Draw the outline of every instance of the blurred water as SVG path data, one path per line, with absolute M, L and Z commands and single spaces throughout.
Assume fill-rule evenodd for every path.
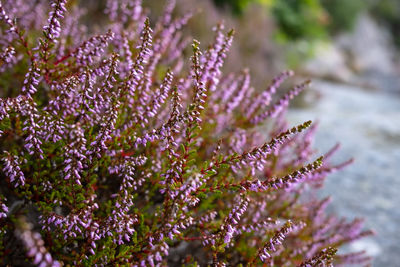
M 354 87 L 321 81 L 315 81 L 312 90 L 316 90 L 321 98 L 306 109 L 292 109 L 288 115 L 291 124 L 296 124 L 309 119 L 318 120 L 320 124 L 315 141 L 315 146 L 321 154 L 326 151 L 338 141 L 342 144 L 342 148 L 336 156 L 337 162 L 352 157 L 356 159 L 355 163 L 344 170 L 329 177 L 322 192 L 323 195 L 331 195 L 333 199 L 332 208 L 336 213 L 349 218 L 362 217 L 366 219 L 365 227 L 373 229 L 377 232 L 376 236 L 355 242 L 349 249 L 367 250 L 371 256 L 375 257 L 373 266 L 400 266 L 400 233 L 399 229 L 400 217 L 400 95 L 367 91 Z

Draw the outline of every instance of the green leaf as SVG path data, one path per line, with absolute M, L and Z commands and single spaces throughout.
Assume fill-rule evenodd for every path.
M 187 153 L 186 152 L 186 149 L 184 144 L 181 144 L 181 149 L 183 154 Z
M 119 249 L 119 252 L 117 257 L 121 257 L 127 254 L 130 248 L 130 246 L 126 245 L 121 245 Z
M 221 168 L 226 168 L 224 169 L 230 168 L 230 165 L 225 163 L 223 163 L 219 165 Z

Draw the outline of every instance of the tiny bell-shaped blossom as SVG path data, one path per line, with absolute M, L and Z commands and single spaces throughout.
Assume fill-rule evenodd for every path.
M 3 157 L 4 166 L 3 171 L 8 177 L 9 178 L 11 183 L 14 184 L 15 187 L 22 186 L 25 184 L 25 176 L 20 167 L 22 162 L 21 161 L 17 156 L 13 155 L 12 155 L 8 152 L 4 151 L 5 155 Z
M 49 17 L 47 23 L 43 28 L 46 37 L 50 40 L 56 43 L 56 39 L 60 37 L 61 28 L 60 21 L 64 16 L 64 14 L 66 11 L 65 3 L 66 5 L 67 0 L 54 0 L 51 5 L 52 9 L 49 14 Z
M 54 260 L 51 254 L 49 253 L 44 245 L 44 241 L 39 233 L 32 231 L 32 225 L 26 222 L 24 218 L 19 218 L 19 226 L 16 230 L 16 234 L 22 242 L 24 246 L 27 251 L 26 255 L 32 259 L 32 263 L 37 266 L 50 267 L 50 266 L 57 267 L 61 267 L 60 262 Z

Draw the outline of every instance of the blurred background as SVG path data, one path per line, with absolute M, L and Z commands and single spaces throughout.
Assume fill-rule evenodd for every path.
M 366 250 L 375 257 L 374 266 L 400 266 L 400 176 L 400 4 L 399 0 L 180 0 L 176 13 L 197 12 L 187 28 L 187 33 L 206 45 L 211 39 L 210 29 L 223 19 L 227 27 L 236 29 L 234 44 L 225 67 L 227 71 L 238 71 L 248 66 L 252 75 L 252 84 L 261 90 L 266 87 L 272 77 L 287 68 L 295 70 L 296 76 L 292 83 L 308 78 L 313 80 L 312 86 L 292 103 L 288 116 L 291 125 L 310 119 L 320 122 L 315 142 L 316 153 L 323 153 L 338 142 L 343 146 L 336 156 L 338 162 L 354 156 L 356 162 L 344 170 L 329 177 L 320 195 L 331 195 L 333 199 L 332 211 L 348 218 L 365 217 L 366 227 L 374 229 L 378 234 L 374 237 L 358 241 L 344 250 Z M 152 15 L 157 16 L 162 9 L 164 0 L 145 0 L 144 4 L 152 9 Z

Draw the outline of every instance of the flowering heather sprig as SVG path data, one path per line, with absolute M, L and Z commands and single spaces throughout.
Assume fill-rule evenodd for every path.
M 1 20 L 7 25 L 9 29 L 7 30 L 11 33 L 17 33 L 17 29 L 16 25 L 15 25 L 13 20 L 6 12 L 3 7 L 2 2 L 0 2 L 0 20 Z
M 7 217 L 7 214 L 9 210 L 5 203 L 3 203 L 7 200 L 0 195 L 0 219 L 3 219 Z
M 27 96 L 32 97 L 37 91 L 37 87 L 40 81 L 40 70 L 36 65 L 34 62 L 31 67 L 29 69 L 25 77 L 24 83 L 22 89 L 22 93 L 26 95 Z
M 56 39 L 60 37 L 61 28 L 60 21 L 64 16 L 64 14 L 66 11 L 65 5 L 67 1 L 68 0 L 54 0 L 51 6 L 52 9 L 49 15 L 48 21 L 47 25 L 43 27 L 45 37 L 54 42 L 56 42 Z
M 222 231 L 223 241 L 225 244 L 229 244 L 234 235 L 237 230 L 235 229 L 242 216 L 246 210 L 249 202 L 249 198 L 244 197 L 232 210 L 226 218 L 225 218 L 223 226 L 221 227 Z
M 47 23 L 43 28 L 44 33 L 45 37 L 52 41 L 56 41 L 57 38 L 59 38 L 61 30 L 61 26 L 60 21 L 64 16 L 64 14 L 66 11 L 65 5 L 67 1 L 65 0 L 54 0 L 51 5 L 52 10 L 50 11 Z
M 336 248 L 329 247 L 327 248 L 322 250 L 313 257 L 310 259 L 300 264 L 299 267 L 303 267 L 322 266 L 326 266 L 330 267 L 334 265 L 332 264 L 334 256 L 336 254 L 337 250 Z
M 38 110 L 36 106 L 36 102 L 29 96 L 24 100 L 21 113 L 29 118 L 24 122 L 24 127 L 22 130 L 28 133 L 28 135 L 25 139 L 25 144 L 24 146 L 27 151 L 31 155 L 35 153 L 42 159 L 44 157 L 42 147 L 41 149 L 42 142 L 40 139 L 40 133 L 41 131 L 38 123 L 40 116 L 38 113 Z
M 208 83 L 209 90 L 212 92 L 215 91 L 220 79 L 221 75 L 221 69 L 223 65 L 226 54 L 230 47 L 232 43 L 234 32 L 233 30 L 229 31 L 225 37 L 222 32 L 224 28 L 223 24 L 219 24 L 215 29 L 216 35 L 213 47 L 209 48 L 204 58 L 204 67 L 203 74 L 201 79 L 204 84 Z
M 265 106 L 269 105 L 269 104 L 272 99 L 272 95 L 276 93 L 276 91 L 287 78 L 294 75 L 293 71 L 288 70 L 281 73 L 273 79 L 270 85 L 266 90 L 256 97 L 255 96 L 255 101 L 254 101 L 250 104 L 246 110 L 247 117 L 249 117 L 257 110 L 263 106 Z
M 173 77 L 173 73 L 169 70 L 168 70 L 158 92 L 154 95 L 153 99 L 151 100 L 149 104 L 146 108 L 146 112 L 145 117 L 149 117 L 150 118 L 155 116 L 163 103 L 164 103 L 168 96 L 170 91 Z
M 260 161 L 264 163 L 263 161 L 267 156 L 273 152 L 289 138 L 289 136 L 301 132 L 307 128 L 311 125 L 311 121 L 307 121 L 307 122 L 292 128 L 286 131 L 271 139 L 271 141 L 263 144 L 262 146 L 254 148 L 249 151 L 237 156 L 232 156 L 224 160 L 224 163 L 237 163 L 231 166 L 236 170 L 242 166 L 246 166 L 249 162 L 253 162 L 252 166 Z M 253 172 L 256 170 L 253 168 Z
M 15 187 L 22 186 L 25 184 L 25 176 L 20 167 L 22 162 L 21 161 L 17 156 L 13 155 L 6 151 L 4 151 L 5 155 L 3 157 L 4 166 L 3 171 L 7 176 L 10 180 L 10 182 L 14 184 Z
M 86 26 L 79 23 L 79 22 L 84 15 L 87 14 L 87 11 L 76 6 L 72 6 L 68 11 L 67 15 L 64 14 L 63 24 L 60 35 L 64 38 L 59 38 L 56 43 L 53 52 L 56 56 L 55 57 L 55 64 L 57 65 L 66 60 L 68 56 L 66 56 L 70 51 L 69 43 L 79 44 L 82 40 L 86 39 L 88 34 L 88 30 Z M 36 6 L 38 9 L 39 7 L 37 4 Z M 43 7 L 42 10 L 46 10 Z
M 228 114 L 232 113 L 235 108 L 239 106 L 239 105 L 244 99 L 245 94 L 249 89 L 250 84 L 250 80 L 249 69 L 248 71 L 247 69 L 243 71 L 242 78 L 240 82 L 240 84 L 234 95 L 233 94 L 229 101 L 228 99 L 226 106 L 226 110 Z
M 77 77 L 70 77 L 59 83 L 51 85 L 50 89 L 56 96 L 50 100 L 48 106 L 44 107 L 46 111 L 53 114 L 53 115 L 57 115 L 65 119 L 65 118 L 76 113 L 75 109 L 76 109 L 77 104 L 73 101 L 76 95 L 75 88 L 79 88 L 79 81 Z
M 172 14 L 175 8 L 176 4 L 176 0 L 167 0 L 165 5 L 163 14 L 162 15 L 158 21 L 156 29 L 159 30 L 163 30 L 167 24 L 168 25 L 169 25 L 172 19 Z M 160 29 L 157 28 L 159 27 Z
M 7 33 L 4 39 L 10 43 L 9 46 L 14 38 L 14 34 L 18 36 L 18 40 L 20 43 L 24 48 L 26 53 L 30 58 L 32 60 L 33 60 L 32 53 L 31 49 L 28 47 L 28 43 L 25 37 L 24 38 L 24 33 L 20 29 L 16 23 L 16 19 L 11 17 L 4 9 L 4 8 L 1 1 L 0 2 L 0 22 L 2 21 L 6 24 L 8 29 L 7 29 L 6 33 Z
M 262 112 L 249 120 L 253 124 L 258 124 L 266 119 L 270 117 L 273 118 L 275 117 L 285 109 L 288 105 L 290 100 L 295 96 L 296 96 L 306 88 L 311 82 L 312 81 L 307 81 L 295 87 L 278 100 L 278 102 L 274 104 L 271 108 L 266 111 Z
M 106 223 L 108 225 L 106 233 L 111 233 L 113 230 L 117 235 L 116 239 L 118 244 L 122 244 L 125 242 L 129 242 L 134 231 L 134 224 L 138 221 L 137 216 L 133 214 L 129 214 L 130 210 L 134 205 L 134 200 L 132 194 L 131 196 L 132 191 L 137 191 L 145 181 L 145 177 L 135 177 L 135 167 L 145 164 L 147 159 L 144 157 L 140 157 L 136 158 L 129 158 L 125 159 L 126 163 L 110 168 L 109 172 L 119 174 L 123 178 L 119 189 L 119 193 L 113 196 L 116 198 L 114 206 L 118 209 L 113 210 L 111 215 L 108 219 Z
M 236 231 L 238 235 L 245 233 L 257 232 L 262 233 L 269 231 L 272 229 L 276 228 L 276 226 L 278 223 L 278 222 L 271 219 L 272 218 L 268 218 L 260 222 L 260 220 L 258 219 L 253 220 L 257 222 L 249 224 L 244 224 L 239 227 Z
M 32 263 L 37 266 L 44 267 L 51 267 L 49 266 L 55 267 L 62 266 L 59 261 L 54 260 L 51 254 L 47 250 L 44 245 L 44 242 L 41 236 L 38 232 L 32 231 L 32 225 L 26 222 L 24 218 L 19 218 L 19 226 L 16 230 L 16 234 L 22 241 L 27 252 L 26 254 L 28 258 L 33 258 Z
M 269 180 L 266 184 L 271 188 L 271 187 L 277 189 L 277 188 L 281 188 L 287 186 L 292 183 L 296 183 L 304 177 L 305 177 L 316 170 L 322 166 L 323 158 L 324 157 L 320 157 L 310 164 L 301 168 L 300 170 L 295 171 L 292 173 L 287 175 L 282 178 Z
M 96 138 L 91 144 L 92 148 L 90 152 L 95 154 L 98 158 L 100 158 L 102 153 L 107 150 L 107 147 L 106 142 L 112 139 L 111 135 L 115 127 L 117 120 L 118 115 L 118 111 L 120 104 L 121 103 L 117 100 L 114 105 L 110 108 L 108 115 L 103 117 L 103 119 L 100 125 L 101 128 Z
M 76 184 L 81 185 L 81 173 L 85 166 L 87 161 L 87 156 L 86 141 L 83 130 L 78 126 L 75 127 L 77 128 L 71 129 L 70 134 L 71 143 L 69 143 L 65 149 L 66 157 L 64 162 L 65 166 L 63 170 L 64 174 L 64 179 L 67 180 L 72 179 Z
M 105 48 L 114 37 L 114 33 L 112 31 L 108 31 L 106 34 L 102 34 L 91 37 L 89 40 L 85 41 L 74 50 L 71 54 L 57 61 L 60 62 L 65 58 L 70 57 L 75 59 L 79 66 L 85 66 L 88 64 L 93 64 L 94 58 L 99 57 L 103 54 Z
M 38 123 L 43 126 L 40 129 L 39 134 L 44 141 L 50 141 L 50 140 L 55 143 L 56 142 L 62 140 L 64 135 L 66 132 L 65 123 L 62 118 L 56 117 L 52 114 L 48 113 L 45 112 L 42 117 L 40 121 Z
M 67 0 L 53 0 L 51 4 L 51 10 L 47 20 L 47 24 L 43 27 L 43 31 L 44 39 L 39 39 L 39 45 L 33 50 L 36 50 L 35 59 L 41 58 L 45 64 L 44 69 L 48 70 L 46 65 L 50 58 L 50 52 L 53 47 L 57 43 L 61 33 L 61 24 L 60 19 L 64 18 L 64 14 L 66 11 L 65 3 L 66 5 Z
M 0 238 L 0 252 L 4 265 L 17 266 L 22 264 L 12 255 L 25 255 L 24 246 L 17 246 L 7 240 L 18 238 L 28 249 L 27 259 L 40 266 L 172 266 L 184 264 L 194 265 L 236 266 L 240 264 L 288 266 L 328 262 L 329 247 L 335 248 L 373 233 L 362 228 L 362 220 L 346 221 L 325 213 L 328 200 L 308 199 L 304 192 L 318 188 L 328 174 L 346 166 L 350 161 L 335 165 L 328 161 L 337 146 L 324 155 L 324 159 L 315 157 L 311 142 L 316 127 L 309 120 L 290 129 L 283 115 L 290 99 L 306 87 L 307 82 L 299 85 L 276 100 L 274 95 L 284 80 L 293 75 L 290 70 L 279 74 L 265 91 L 259 92 L 251 84 L 249 70 L 224 75 L 222 68 L 233 38 L 233 31 L 225 32 L 223 24 L 216 25 L 214 40 L 203 50 L 198 41 L 193 41 L 191 60 L 186 59 L 184 50 L 191 40 L 183 34 L 182 28 L 193 13 L 174 18 L 175 0 L 168 1 L 160 19 L 151 24 L 147 17 L 152 17 L 139 0 L 107 0 L 106 8 L 110 30 L 104 34 L 92 32 L 98 25 L 79 25 L 82 16 L 99 16 L 90 9 L 83 11 L 77 1 L 55 0 L 50 4 L 46 1 L 7 1 L 8 16 L 0 2 L 0 29 L 9 33 L 0 37 L 0 78 L 4 87 L 0 101 L 0 144 L 2 151 L 2 183 L 0 201 Z M 335 263 L 342 264 L 370 260 L 363 254 L 335 255 Z M 18 219 L 23 213 L 29 217 L 30 226 Z M 33 57 L 30 47 L 31 43 L 38 43 Z M 37 39 L 39 29 L 44 29 L 44 37 Z M 40 234 L 31 229 L 41 229 Z
M 335 266 L 344 266 L 352 264 L 363 265 L 369 266 L 368 265 L 372 259 L 371 257 L 366 255 L 367 251 L 362 251 L 360 252 L 350 253 L 342 255 L 336 255 L 334 259 Z
M 14 47 L 10 46 L 8 47 L 6 47 L 3 52 L 0 52 L 0 71 L 4 71 L 5 68 L 10 66 L 16 61 L 15 54 L 16 53 Z
M 152 45 L 152 28 L 151 30 L 149 19 L 146 19 L 144 28 L 140 37 L 141 43 L 139 47 L 138 46 L 139 52 L 135 61 L 131 67 L 131 71 L 125 83 L 124 87 L 121 92 L 129 97 L 127 101 L 131 107 L 136 90 L 139 85 L 141 80 L 143 77 L 144 64 L 146 64 L 149 57 L 151 53 L 150 49 Z
M 271 254 L 276 251 L 277 251 L 277 246 L 282 245 L 282 243 L 288 234 L 299 229 L 300 229 L 305 226 L 303 223 L 297 223 L 295 224 L 289 220 L 283 225 L 281 229 L 276 232 L 271 238 L 263 247 L 259 249 L 258 254 L 258 256 L 262 262 L 266 262 L 267 260 L 271 258 Z M 255 261 L 253 260 L 252 264 Z
M 111 21 L 115 22 L 119 21 L 122 23 L 126 23 L 130 19 L 134 21 L 137 21 L 142 13 L 142 0 L 122 0 L 118 1 L 112 0 L 107 0 L 106 5 L 105 13 L 108 14 Z

